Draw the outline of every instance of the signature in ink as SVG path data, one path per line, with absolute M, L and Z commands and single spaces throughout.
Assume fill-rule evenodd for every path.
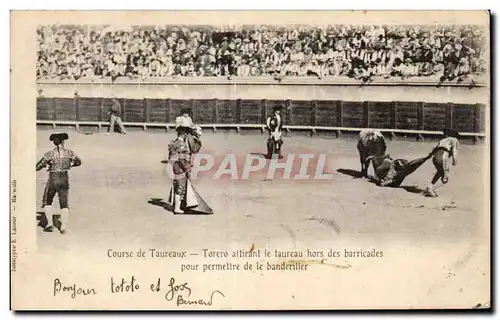
M 188 300 L 183 298 L 182 295 L 178 295 L 177 300 L 177 306 L 184 305 L 202 305 L 211 306 L 213 302 L 214 295 L 217 294 L 221 295 L 222 297 L 226 297 L 225 296 L 222 292 L 218 290 L 214 290 L 211 294 L 209 300 L 202 299 L 192 300 Z
M 224 293 L 218 290 L 214 290 L 211 294 L 209 299 L 188 299 L 191 295 L 192 291 L 187 282 L 180 284 L 176 284 L 175 278 L 171 278 L 168 285 L 169 291 L 165 295 L 165 299 L 168 301 L 172 301 L 175 299 L 177 306 L 184 305 L 199 305 L 212 306 L 215 296 L 218 295 L 225 297 Z
M 187 282 L 183 284 L 179 285 L 175 285 L 175 279 L 171 278 L 168 286 L 170 290 L 166 293 L 165 298 L 167 301 L 171 301 L 177 296 L 184 293 L 187 293 L 188 298 L 191 294 L 191 290 L 188 286 Z

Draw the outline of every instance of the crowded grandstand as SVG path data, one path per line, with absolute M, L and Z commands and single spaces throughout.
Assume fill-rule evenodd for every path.
M 249 26 L 222 28 L 203 26 L 127 27 L 107 26 L 98 27 L 80 26 L 44 26 L 37 30 L 38 41 L 37 80 L 78 80 L 84 78 L 109 78 L 113 81 L 120 78 L 139 79 L 169 77 L 197 77 L 268 76 L 278 80 L 288 76 L 337 77 L 348 77 L 367 82 L 377 78 L 405 78 L 434 76 L 443 81 L 461 81 L 486 72 L 485 30 L 474 26 L 353 26 L 338 25 L 322 27 L 300 26 Z

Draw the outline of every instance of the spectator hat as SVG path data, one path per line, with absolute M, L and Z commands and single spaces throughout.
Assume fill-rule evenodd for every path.
M 411 63 L 412 61 L 412 59 L 411 58 L 407 58 L 406 57 L 405 62 Z
M 249 38 L 245 38 L 244 37 L 243 42 L 248 43 L 250 42 L 250 39 Z
M 283 106 L 279 105 L 273 107 L 273 112 L 277 111 L 281 111 L 283 108 Z

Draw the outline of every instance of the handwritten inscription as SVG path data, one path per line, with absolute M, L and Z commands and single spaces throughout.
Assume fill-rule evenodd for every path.
M 175 278 L 171 277 L 165 290 L 162 290 L 162 282 L 160 277 L 156 282 L 150 284 L 150 292 L 157 293 L 164 292 L 164 300 L 175 303 L 177 306 L 188 305 L 211 306 L 214 302 L 215 297 L 225 297 L 225 294 L 219 290 L 213 290 L 208 297 L 199 297 L 193 298 L 194 295 L 191 286 L 185 281 L 176 282 Z M 53 282 L 53 296 L 68 296 L 73 299 L 82 296 L 88 296 L 97 295 L 97 290 L 93 288 L 87 288 L 74 283 L 70 284 L 63 283 L 62 279 L 55 278 Z M 112 294 L 133 293 L 139 292 L 141 288 L 135 275 L 129 278 L 110 278 L 110 291 Z
M 111 289 L 111 293 L 130 292 L 134 292 L 140 289 L 140 287 L 135 277 L 133 275 L 130 280 L 130 281 L 124 279 L 126 278 L 121 278 L 118 282 L 112 277 L 110 280 Z
M 74 300 L 77 296 L 81 296 L 96 295 L 97 291 L 93 288 L 88 288 L 80 287 L 79 285 L 75 284 L 67 285 L 62 283 L 62 282 L 59 278 L 55 278 L 53 282 L 53 295 L 56 296 L 62 294 L 69 294 L 69 296 Z
M 223 293 L 218 290 L 214 290 L 211 294 L 209 300 L 200 299 L 196 300 L 189 300 L 185 299 L 180 295 L 178 296 L 177 301 L 177 306 L 184 305 L 202 305 L 211 306 L 213 302 L 214 295 L 221 295 L 222 297 L 226 297 Z
M 182 284 L 178 285 L 175 284 L 175 279 L 171 278 L 168 287 L 169 285 L 169 290 L 165 295 L 165 299 L 168 301 L 172 301 L 177 296 L 181 296 L 181 294 L 186 293 L 188 298 L 190 296 L 192 291 L 191 290 L 188 286 L 187 282 Z
M 175 279 L 171 278 L 168 286 L 170 290 L 165 294 L 165 298 L 167 301 L 171 301 L 175 300 L 177 306 L 186 305 L 198 305 L 211 306 L 213 303 L 214 296 L 219 295 L 223 297 L 226 297 L 221 291 L 217 290 L 213 290 L 208 299 L 196 298 L 198 299 L 188 299 L 191 295 L 192 291 L 187 282 L 176 284 Z

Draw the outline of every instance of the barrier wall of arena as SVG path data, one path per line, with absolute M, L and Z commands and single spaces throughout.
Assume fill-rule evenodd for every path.
M 123 81 L 112 84 L 108 81 L 82 82 L 39 82 L 38 87 L 40 95 L 37 99 L 37 120 L 48 121 L 69 121 L 86 122 L 107 121 L 112 98 L 116 96 L 122 103 L 122 121 L 132 123 L 172 123 L 183 107 L 192 108 L 194 122 L 201 124 L 239 124 L 243 125 L 262 124 L 275 105 L 285 105 L 284 120 L 288 126 L 323 128 L 335 127 L 346 128 L 376 128 L 402 130 L 439 131 L 445 127 L 466 133 L 485 133 L 485 111 L 489 101 L 489 93 L 485 85 L 444 85 L 438 88 L 435 83 L 418 82 L 402 83 L 388 81 L 361 86 L 357 81 L 286 79 L 280 83 L 269 79 L 227 79 L 187 79 L 144 82 Z

